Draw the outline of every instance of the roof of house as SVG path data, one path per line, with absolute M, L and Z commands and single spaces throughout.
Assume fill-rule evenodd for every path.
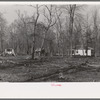
M 77 46 L 72 49 L 77 49 L 78 51 L 78 49 L 82 50 L 86 48 L 80 45 L 77 45 Z M 88 47 L 88 50 L 93 50 L 93 48 L 92 47 Z
M 41 50 L 41 48 L 38 48 L 34 51 L 36 52 L 40 52 Z
M 88 47 L 88 49 L 93 50 L 93 48 L 92 47 Z

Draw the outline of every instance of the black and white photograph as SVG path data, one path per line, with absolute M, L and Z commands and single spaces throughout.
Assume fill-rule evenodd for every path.
M 49 4 L 41 3 L 14 3 L 9 4 L 5 3 L 4 4 L 0 2 L 0 82 L 100 82 L 100 4 L 76 4 L 78 3 L 70 4 L 63 3 L 57 4 L 59 3 L 52 4 L 54 3 Z M 54 85 L 56 84 L 51 84 Z

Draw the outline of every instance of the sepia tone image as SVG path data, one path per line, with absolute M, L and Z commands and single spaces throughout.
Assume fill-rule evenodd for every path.
M 100 5 L 95 5 L 73 4 L 30 4 L 26 4 L 22 3 L 24 4 L 15 4 L 7 5 L 0 4 L 0 82 L 100 82 Z

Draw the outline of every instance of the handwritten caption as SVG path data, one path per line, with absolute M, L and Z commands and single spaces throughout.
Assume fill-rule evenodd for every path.
M 58 86 L 59 87 L 63 85 L 59 84 L 53 84 L 55 83 L 51 84 L 51 86 Z

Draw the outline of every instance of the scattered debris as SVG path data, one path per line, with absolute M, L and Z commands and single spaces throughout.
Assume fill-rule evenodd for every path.
M 59 79 L 64 79 L 65 78 L 62 72 L 60 72 L 59 75 Z
M 93 82 L 94 81 L 100 81 L 100 64 L 98 59 L 92 59 L 78 58 L 80 59 L 74 58 L 71 59 L 67 58 L 61 58 L 57 57 L 47 58 L 42 59 L 42 62 L 41 60 L 37 60 L 25 59 L 30 56 L 26 56 L 22 57 L 23 56 L 19 57 L 15 57 L 11 59 L 11 57 L 0 57 L 0 81 L 15 82 L 34 82 L 39 81 L 37 82 L 50 81 L 68 82 L 74 82 L 89 81 Z

